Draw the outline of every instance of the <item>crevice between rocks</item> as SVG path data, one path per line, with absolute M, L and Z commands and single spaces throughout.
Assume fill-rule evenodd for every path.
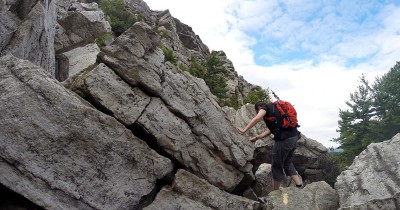
M 145 142 L 151 149 L 155 151 L 162 156 L 166 157 L 172 161 L 174 165 L 174 172 L 175 172 L 180 168 L 184 169 L 187 167 L 185 167 L 181 164 L 171 155 L 166 152 L 158 145 L 157 140 L 154 136 L 147 131 L 144 127 L 137 122 L 135 122 L 135 123 L 128 127 L 134 135 Z
M 1 157 L 0 157 L 2 160 L 15 169 L 16 172 L 21 174 L 21 176 L 24 176 L 31 180 L 37 179 L 38 180 L 48 187 L 48 189 L 52 191 L 56 191 L 61 194 L 68 199 L 69 198 L 72 200 L 78 201 L 85 206 L 87 206 L 91 208 L 96 208 L 93 206 L 85 200 L 81 199 L 83 198 L 78 198 L 70 192 L 68 192 L 58 187 L 53 186 L 49 181 L 42 177 L 37 176 L 32 172 L 25 169 L 23 165 L 16 161 L 17 162 L 11 162 Z M 29 201 L 28 199 L 24 197 L 25 199 Z M 1 207 L 0 210 L 4 210 Z M 31 210 L 30 208 L 26 210 Z M 0 185 L 2 185 L 1 181 Z M 19 195 L 23 197 L 23 196 L 19 194 Z M 39 205 L 34 204 L 37 206 Z M 10 189 L 9 189 L 9 190 L 13 191 Z M 41 209 L 41 207 L 38 208 Z M 20 209 L 23 210 L 25 209 Z
M 9 210 L 13 209 L 24 210 L 45 210 L 45 209 L 37 205 L 21 195 L 13 191 L 2 184 L 0 182 L 0 209 Z
M 166 152 L 158 145 L 157 140 L 152 134 L 147 131 L 147 129 L 137 122 L 128 127 L 134 135 L 146 143 L 151 149 L 155 151 L 160 155 L 170 159 L 173 164 L 173 170 L 171 174 L 167 176 L 157 180 L 154 188 L 152 192 L 146 196 L 142 197 L 139 203 L 138 207 L 141 209 L 151 204 L 154 200 L 156 196 L 161 190 L 165 186 L 172 185 L 173 180 L 176 173 L 179 169 L 185 169 L 186 167 L 180 163 L 171 155 Z

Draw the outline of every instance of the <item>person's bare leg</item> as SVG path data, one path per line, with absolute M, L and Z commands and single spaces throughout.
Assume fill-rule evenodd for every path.
M 274 190 L 278 190 L 279 189 L 281 185 L 281 181 L 273 180 L 273 186 Z
M 292 174 L 291 178 L 295 184 L 297 186 L 301 186 L 303 183 L 299 175 L 297 174 L 293 175 Z

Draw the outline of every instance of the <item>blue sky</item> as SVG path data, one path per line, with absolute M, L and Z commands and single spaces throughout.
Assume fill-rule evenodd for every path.
M 315 139 L 327 147 L 338 145 L 330 140 L 339 136 L 338 130 L 339 109 L 348 109 L 344 102 L 349 100 L 349 95 L 356 90 L 359 78 L 363 74 L 372 82 L 379 76 L 387 72 L 394 66 L 396 61 L 400 61 L 400 0 L 393 1 L 365 0 L 323 0 L 319 1 L 309 0 L 226 0 L 222 1 L 208 0 L 199 1 L 191 0 L 144 0 L 152 10 L 162 10 L 169 9 L 172 15 L 191 27 L 194 31 L 211 50 L 223 50 L 232 62 L 238 74 L 243 76 L 250 83 L 274 90 L 284 100 L 292 101 L 298 111 L 299 119 L 302 126 L 300 130 L 309 138 Z

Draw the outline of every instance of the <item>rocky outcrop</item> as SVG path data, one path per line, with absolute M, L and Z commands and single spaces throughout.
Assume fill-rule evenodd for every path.
M 55 39 L 55 45 L 54 47 L 57 54 L 70 50 L 77 47 L 82 47 L 90 43 L 93 43 L 95 39 L 107 33 L 111 32 L 111 26 L 105 19 L 103 11 L 99 9 L 97 3 L 82 3 L 71 0 L 64 1 L 57 1 L 58 6 L 57 15 L 57 21 Z
M 49 0 L 40 1 L 36 0 L 30 1 L 10 1 L 2 2 L 3 6 L 0 10 L 0 27 L 1 31 L 0 39 L 0 57 L 10 53 L 22 59 L 29 60 L 35 64 L 45 68 L 54 78 L 55 72 L 55 64 L 54 41 L 56 18 L 56 8 L 55 1 Z
M 357 158 L 352 167 L 340 176 L 336 185 L 337 192 L 324 182 L 315 182 L 306 185 L 304 189 L 293 188 L 287 181 L 281 190 L 272 191 L 270 160 L 273 141 L 269 139 L 258 141 L 254 144 L 236 131 L 235 126 L 243 127 L 254 115 L 254 105 L 247 104 L 236 110 L 227 107 L 221 108 L 204 81 L 180 69 L 184 65 L 190 65 L 194 58 L 202 64 L 211 53 L 208 48 L 188 25 L 173 17 L 168 11 L 152 11 L 142 0 L 125 0 L 127 7 L 139 20 L 129 29 L 106 46 L 99 48 L 93 41 L 110 31 L 110 26 L 96 3 L 83 3 L 76 0 L 58 1 L 0 0 L 0 195 L 0 208 L 40 209 L 256 209 L 324 209 L 395 208 L 399 206 L 398 179 L 398 158 L 395 151 L 398 146 L 399 136 L 381 144 L 373 144 Z M 317 142 L 302 135 L 295 156 L 295 165 L 307 183 L 315 181 L 310 178 L 320 172 L 321 158 L 328 150 Z M 221 50 L 216 54 L 224 63 L 223 68 L 227 83 L 229 96 L 237 99 L 240 106 L 246 95 L 257 86 L 250 84 L 235 72 L 233 64 Z M 162 48 L 171 48 L 178 59 L 177 67 L 165 60 Z M 255 135 L 265 129 L 265 125 L 261 123 L 246 134 Z M 12 202 L 19 199 L 26 201 Z
M 124 0 L 124 1 L 128 8 L 130 12 L 140 20 L 145 22 L 152 27 L 155 27 L 157 19 L 156 18 L 158 12 L 156 11 L 151 10 L 147 3 L 141 0 Z
M 179 70 L 173 65 L 163 63 L 163 57 L 161 49 L 157 47 L 158 34 L 153 31 L 147 24 L 141 22 L 135 24 L 127 31 L 115 40 L 114 44 L 103 48 L 99 56 L 104 63 L 78 77 L 70 88 L 89 100 L 97 107 L 113 116 L 128 127 L 132 127 L 136 132 L 146 136 L 145 140 L 158 147 L 170 157 L 175 160 L 185 168 L 224 190 L 231 191 L 240 183 L 245 173 L 250 171 L 251 167 L 250 161 L 254 148 L 239 135 L 229 121 L 225 119 L 223 113 L 212 97 L 207 87 L 203 81 Z M 210 168 L 219 168 L 211 171 Z
M 153 203 L 143 210 L 174 209 L 197 209 L 208 210 L 215 209 L 226 210 L 235 209 L 252 210 L 261 209 L 261 203 L 247 199 L 239 196 L 233 195 L 219 189 L 205 180 L 197 177 L 189 172 L 180 169 L 176 174 L 172 186 L 164 187 L 157 196 Z
M 255 180 L 252 186 L 251 187 L 257 197 L 266 197 L 269 193 L 273 191 L 273 188 L 271 164 L 263 163 L 258 167 L 256 172 L 255 175 Z
M 226 86 L 227 91 L 226 93 L 228 98 L 234 98 L 236 99 L 239 106 L 245 105 L 244 100 L 247 95 L 253 90 L 262 88 L 260 86 L 254 85 L 247 82 L 243 77 L 238 75 L 236 71 L 232 62 L 227 58 L 226 54 L 222 51 L 218 51 L 217 54 L 218 58 L 224 63 L 223 68 L 224 69 L 223 73 L 224 77 L 226 80 L 227 88 Z
M 136 209 L 148 204 L 156 191 L 156 180 L 166 179 L 172 172 L 173 166 L 170 160 L 158 154 L 135 136 L 124 126 L 115 119 L 95 109 L 53 79 L 39 67 L 10 55 L 0 57 L 0 85 L 1 89 L 0 118 L 0 179 L 2 184 L 46 209 Z
M 400 206 L 400 190 L 399 186 L 400 182 L 400 156 L 398 149 L 400 146 L 400 134 L 398 134 L 389 140 L 379 143 L 372 143 L 367 148 L 356 157 L 353 163 L 348 170 L 342 172 L 337 179 L 335 186 L 339 196 L 340 205 L 340 209 L 344 209 L 348 210 L 353 209 L 398 209 Z
M 199 36 L 194 33 L 191 27 L 183 23 L 179 20 L 173 17 L 168 10 L 164 11 L 155 12 L 157 19 L 157 30 L 160 35 L 160 41 L 163 46 L 169 49 L 171 48 L 179 61 L 179 65 L 190 66 L 194 59 L 200 64 L 204 63 L 211 54 L 208 47 L 202 41 Z M 223 51 L 217 51 L 216 53 L 218 58 L 223 62 L 223 73 L 227 86 L 227 92 L 226 94 L 227 98 L 232 98 L 236 99 L 238 104 L 242 106 L 244 97 L 252 90 L 256 88 L 260 88 L 259 86 L 253 85 L 244 80 L 243 77 L 238 76 L 232 63 Z
M 294 187 L 287 188 L 283 188 L 272 192 L 268 195 L 267 202 L 266 210 L 280 209 L 293 210 L 300 209 L 331 210 L 335 210 L 339 208 L 338 201 L 336 191 L 325 182 L 321 181 L 322 182 L 315 182 L 308 185 L 303 189 L 299 189 Z
M 100 50 L 97 44 L 89 44 L 83 47 L 78 47 L 64 53 L 61 53 L 57 55 L 58 64 L 57 69 L 56 76 L 56 80 L 63 81 L 69 78 L 72 78 L 78 74 L 82 71 L 91 66 L 96 64 L 97 56 L 99 54 Z

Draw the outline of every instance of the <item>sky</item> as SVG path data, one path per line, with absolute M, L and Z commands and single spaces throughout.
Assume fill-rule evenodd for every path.
M 336 147 L 340 145 L 331 140 L 340 136 L 338 131 L 339 111 L 350 108 L 344 103 L 350 100 L 350 94 L 357 90 L 361 75 L 365 75 L 370 83 L 390 70 L 400 58 L 400 0 L 277 0 L 144 0 L 152 10 L 169 10 L 172 16 L 191 27 L 210 50 L 224 51 L 238 73 L 248 82 L 274 91 L 280 99 L 290 101 L 297 109 L 300 126 L 299 130 L 308 138 L 314 139 L 327 147 Z

